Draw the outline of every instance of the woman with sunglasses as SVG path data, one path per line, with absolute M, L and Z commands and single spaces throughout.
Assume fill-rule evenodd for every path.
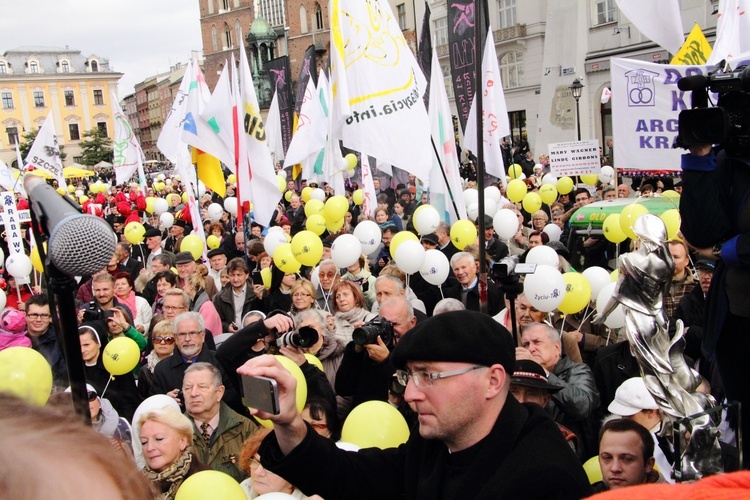
M 172 321 L 166 320 L 162 320 L 154 325 L 151 334 L 151 339 L 153 348 L 149 354 L 141 362 L 138 380 L 138 389 L 142 399 L 149 397 L 153 379 L 154 368 L 158 362 L 173 355 L 175 340 Z

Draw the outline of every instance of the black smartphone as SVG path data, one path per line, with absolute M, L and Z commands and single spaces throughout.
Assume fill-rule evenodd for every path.
M 261 271 L 257 269 L 256 269 L 252 271 L 251 276 L 252 281 L 254 285 L 258 284 L 262 284 L 262 280 Z
M 275 380 L 270 378 L 259 376 L 254 377 L 242 375 L 242 401 L 245 406 L 249 408 L 258 410 L 275 415 L 280 414 L 278 390 L 278 386 Z

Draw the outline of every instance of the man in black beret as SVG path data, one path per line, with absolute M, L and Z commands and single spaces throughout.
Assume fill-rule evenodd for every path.
M 580 464 L 553 422 L 538 405 L 520 403 L 508 394 L 515 365 L 514 346 L 510 333 L 486 315 L 470 311 L 451 311 L 427 320 L 402 337 L 390 355 L 397 377 L 405 387 L 404 398 L 418 417 L 419 426 L 413 430 L 407 442 L 396 448 L 384 449 L 368 448 L 355 453 L 338 449 L 333 442 L 318 435 L 300 416 L 295 405 L 296 380 L 272 356 L 255 357 L 237 371 L 243 375 L 271 377 L 277 381 L 281 411 L 278 415 L 257 414 L 273 421 L 275 432 L 263 441 L 260 451 L 263 466 L 288 480 L 307 494 L 318 494 L 328 499 L 361 498 L 452 498 L 492 499 L 501 498 L 581 498 L 590 495 L 590 486 Z

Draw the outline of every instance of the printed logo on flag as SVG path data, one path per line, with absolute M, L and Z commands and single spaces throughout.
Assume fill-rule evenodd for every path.
M 655 79 L 660 74 L 640 68 L 625 73 L 627 84 L 628 107 L 651 107 L 655 106 Z

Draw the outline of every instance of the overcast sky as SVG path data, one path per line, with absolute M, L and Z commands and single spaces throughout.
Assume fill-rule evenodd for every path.
M 93 54 L 109 59 L 111 69 L 124 74 L 119 83 L 119 98 L 132 93 L 135 84 L 155 74 L 167 71 L 172 64 L 189 61 L 191 50 L 202 50 L 198 0 L 25 0 L 19 1 L 3 0 L 3 12 L 0 18 L 0 53 L 22 46 L 57 46 L 80 50 L 84 56 Z

